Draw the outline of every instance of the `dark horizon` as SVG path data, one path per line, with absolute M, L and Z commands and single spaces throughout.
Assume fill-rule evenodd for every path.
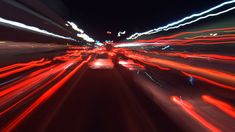
M 77 25 L 83 29 L 91 36 L 97 40 L 103 41 L 108 39 L 117 41 L 125 38 L 136 32 L 142 32 L 168 24 L 175 21 L 192 14 L 200 12 L 224 2 L 224 0 L 174 0 L 155 1 L 151 0 L 146 0 L 142 2 L 131 0 L 124 0 L 114 1 L 104 0 L 96 1 L 88 0 L 84 1 L 70 0 L 59 0 L 61 1 L 53 0 L 47 0 L 48 6 L 51 7 L 51 6 L 55 7 L 56 4 L 58 4 L 58 8 L 52 8 L 67 20 L 74 21 Z M 117 38 L 117 33 L 124 30 L 128 33 L 121 38 Z M 111 31 L 113 35 L 106 34 L 106 31 Z M 61 10 L 66 11 L 60 14 Z

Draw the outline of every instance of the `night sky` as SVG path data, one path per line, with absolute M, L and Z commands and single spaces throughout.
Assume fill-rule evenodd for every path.
M 80 27 L 85 30 L 86 33 L 95 39 L 103 41 L 103 40 L 110 39 L 117 41 L 121 38 L 117 39 L 117 32 L 125 30 L 127 33 L 122 39 L 136 32 L 142 32 L 154 28 L 165 25 L 181 18 L 192 14 L 196 12 L 200 12 L 205 10 L 211 7 L 220 4 L 226 0 L 161 0 L 116 0 L 82 0 L 48 0 L 57 8 L 57 12 L 63 17 L 67 20 L 73 21 Z M 106 34 L 106 31 L 111 31 L 112 35 Z M 63 10 L 63 13 L 58 7 Z

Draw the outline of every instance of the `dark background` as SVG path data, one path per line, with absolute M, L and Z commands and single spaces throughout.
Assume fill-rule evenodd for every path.
M 111 39 L 117 41 L 123 39 L 132 34 L 136 32 L 142 32 L 154 28 L 165 25 L 172 22 L 197 12 L 200 12 L 224 2 L 224 0 L 161 0 L 163 1 L 157 0 L 42 0 L 52 9 L 65 19 L 67 20 L 74 21 L 80 28 L 84 29 L 86 33 L 97 40 L 102 40 Z M 118 31 L 122 31 L 127 30 L 127 34 L 119 38 L 116 37 Z M 106 34 L 106 31 L 111 31 L 112 35 Z

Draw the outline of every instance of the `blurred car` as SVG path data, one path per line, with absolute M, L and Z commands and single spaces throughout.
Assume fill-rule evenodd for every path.
M 102 53 L 97 53 L 95 57 L 95 60 L 91 62 L 88 64 L 91 69 L 112 69 L 114 68 L 114 64 L 112 60 L 110 55 L 106 52 L 100 52 Z
M 91 69 L 113 69 L 114 68 L 114 64 L 111 59 L 95 59 L 95 60 L 91 62 L 88 64 Z

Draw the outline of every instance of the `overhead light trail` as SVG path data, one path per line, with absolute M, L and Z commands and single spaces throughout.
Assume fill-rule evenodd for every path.
M 184 18 L 180 20 L 169 24 L 165 26 L 160 27 L 156 29 L 154 29 L 141 33 L 136 33 L 127 38 L 129 40 L 133 39 L 137 39 L 139 37 L 144 35 L 148 35 L 156 33 L 163 31 L 166 31 L 172 29 L 178 28 L 186 25 L 191 24 L 200 20 L 205 19 L 209 17 L 217 16 L 225 13 L 235 9 L 235 7 L 234 7 L 221 11 L 220 12 L 206 15 L 206 14 L 216 10 L 225 6 L 228 5 L 235 3 L 235 0 L 230 0 L 232 1 L 228 1 L 214 7 L 200 13 L 194 14 L 190 16 Z M 192 20 L 188 22 L 186 22 L 185 21 L 191 20 L 189 19 L 193 19 L 194 20 Z M 196 16 L 196 19 L 194 19 L 192 18 L 195 18 Z M 207 16 L 202 16 L 205 15 Z M 185 22 L 184 24 L 183 22 L 184 22 Z
M 73 29 L 74 30 L 78 32 L 77 35 L 77 37 L 81 38 L 86 41 L 89 42 L 95 42 L 95 40 L 90 37 L 86 34 L 85 34 L 83 30 L 79 28 L 78 27 L 74 22 L 67 21 L 67 22 Z
M 83 33 L 81 34 L 78 33 L 77 36 L 88 42 L 95 42 L 95 40 L 91 38 L 86 34 Z
M 60 38 L 68 40 L 76 41 L 76 40 L 70 37 L 67 37 L 60 35 L 44 30 L 37 27 L 26 25 L 26 24 L 15 21 L 5 19 L 1 17 L 0 18 L 0 25 L 1 23 L 4 24 L 9 25 L 19 28 L 35 32 L 46 35 L 58 38 Z
M 122 31 L 118 32 L 118 35 L 116 36 L 121 37 L 121 35 L 122 35 L 126 34 L 126 31 L 120 32 Z
M 66 22 L 76 31 L 81 32 L 79 33 L 84 33 L 84 31 L 82 29 L 78 28 L 78 27 L 75 23 L 68 21 Z

